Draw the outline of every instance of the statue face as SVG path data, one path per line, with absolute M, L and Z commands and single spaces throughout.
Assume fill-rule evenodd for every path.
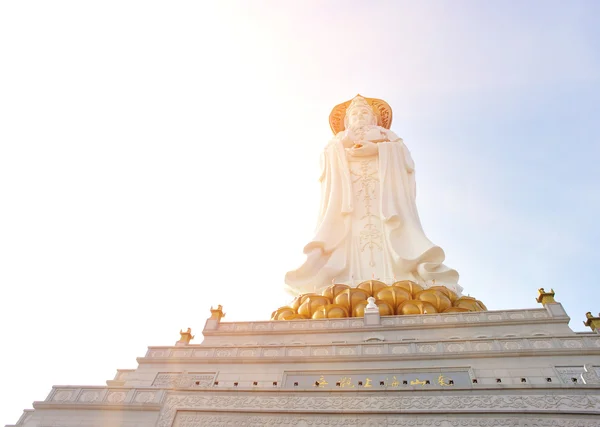
M 347 126 L 349 127 L 362 126 L 372 124 L 370 125 L 376 124 L 376 118 L 372 110 L 369 106 L 364 105 L 360 105 L 346 111 L 346 116 Z

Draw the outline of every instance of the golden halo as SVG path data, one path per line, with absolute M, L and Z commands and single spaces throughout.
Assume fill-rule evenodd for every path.
M 372 98 L 365 98 L 366 100 L 373 110 L 377 118 L 377 124 L 387 129 L 390 128 L 392 120 L 392 110 L 388 103 L 380 99 Z M 352 100 L 349 100 L 345 102 L 337 105 L 332 110 L 329 117 L 330 126 L 334 134 L 336 134 L 345 129 L 344 120 L 346 111 Z

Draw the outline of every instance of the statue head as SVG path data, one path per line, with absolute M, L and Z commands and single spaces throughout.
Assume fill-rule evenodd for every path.
M 347 129 L 351 127 L 360 127 L 370 125 L 377 125 L 377 117 L 369 104 L 365 98 L 359 95 L 357 95 L 351 102 L 346 111 L 344 122 L 345 128 Z

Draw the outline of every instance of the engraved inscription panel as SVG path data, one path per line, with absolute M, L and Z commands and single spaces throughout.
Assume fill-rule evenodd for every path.
M 286 376 L 283 388 L 295 389 L 299 388 L 330 389 L 353 389 L 357 390 L 392 389 L 406 388 L 411 386 L 419 388 L 439 388 L 456 386 L 465 387 L 471 387 L 471 381 L 467 370 L 441 370 L 437 369 L 430 371 L 418 371 L 412 372 L 400 371 L 378 372 L 350 371 L 331 373 L 291 373 Z

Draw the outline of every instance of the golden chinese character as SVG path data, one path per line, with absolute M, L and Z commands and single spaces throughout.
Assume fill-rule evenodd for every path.
M 426 381 L 425 380 L 421 381 L 417 379 L 411 381 L 410 384 L 411 385 L 426 385 Z
M 438 378 L 438 384 L 442 386 L 447 386 L 451 385 L 449 383 L 445 381 L 447 379 L 442 375 L 441 374 Z
M 365 388 L 370 387 L 372 387 L 371 380 L 370 378 L 366 378 L 366 382 L 364 386 Z
M 398 387 L 400 383 L 399 382 L 396 377 L 397 376 L 393 376 L 393 380 L 394 380 L 391 384 L 392 387 Z
M 325 379 L 323 375 L 322 374 L 318 381 L 318 386 L 322 388 L 324 388 L 328 383 Z
M 354 386 L 351 382 L 351 377 L 342 377 L 340 381 L 340 387 L 345 387 L 354 388 Z

